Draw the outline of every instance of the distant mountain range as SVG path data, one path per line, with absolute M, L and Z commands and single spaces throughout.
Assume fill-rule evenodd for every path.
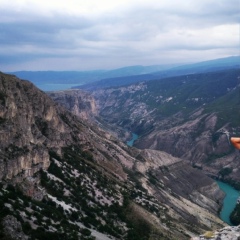
M 234 56 L 232 57 L 224 58 L 207 61 L 191 64 L 178 66 L 163 70 L 140 75 L 128 76 L 113 78 L 103 79 L 94 83 L 86 84 L 82 86 L 79 86 L 79 88 L 92 90 L 97 88 L 101 88 L 117 86 L 122 86 L 134 83 L 141 81 L 152 80 L 170 77 L 186 75 L 188 74 L 201 73 L 216 71 L 230 69 L 236 69 L 240 68 L 240 56 Z
M 136 75 L 142 75 L 147 74 L 151 72 L 161 71 L 169 69 L 177 65 L 165 65 L 143 66 L 135 66 L 125 67 L 117 69 L 111 70 L 104 70 L 82 71 L 25 71 L 9 72 L 9 74 L 15 75 L 21 79 L 28 80 L 35 84 L 36 86 L 45 91 L 50 90 L 58 90 L 59 86 L 61 89 L 70 88 L 72 86 L 90 84 L 99 80 L 104 79 L 120 77 Z
M 67 89 L 73 87 L 81 86 L 81 88 L 88 89 L 99 88 L 113 86 L 122 86 L 136 82 L 156 79 L 189 74 L 213 71 L 235 68 L 240 68 L 240 57 L 238 56 L 229 57 L 186 65 L 176 64 L 166 65 L 138 66 L 132 66 L 109 70 L 80 71 L 25 71 L 9 72 L 22 79 L 28 80 L 34 83 L 36 86 L 45 91 Z

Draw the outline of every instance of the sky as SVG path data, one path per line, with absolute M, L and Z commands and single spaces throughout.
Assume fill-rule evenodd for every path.
M 148 65 L 182 64 L 240 55 L 240 0 L 46 0 L 0 0 L 0 71 L 12 71 L 29 70 L 33 71 L 48 70 L 64 71 L 69 70 L 76 70 L 80 71 L 102 69 L 112 69 L 126 66 L 139 65 L 150 66 Z

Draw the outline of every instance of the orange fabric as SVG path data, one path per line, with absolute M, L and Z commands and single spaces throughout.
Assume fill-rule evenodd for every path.
M 231 139 L 230 140 L 234 147 L 240 150 L 240 137 L 231 137 Z

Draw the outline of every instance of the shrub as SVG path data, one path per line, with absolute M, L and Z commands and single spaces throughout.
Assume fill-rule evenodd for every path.
M 214 236 L 214 233 L 211 231 L 207 231 L 204 235 L 205 238 L 210 239 Z
M 89 229 L 85 228 L 83 230 L 82 228 L 80 232 L 82 232 L 80 233 L 86 236 L 90 236 L 91 235 L 91 231 Z
M 23 232 L 26 234 L 30 234 L 29 233 L 32 229 L 30 224 L 28 223 L 30 222 L 24 222 L 22 225 Z

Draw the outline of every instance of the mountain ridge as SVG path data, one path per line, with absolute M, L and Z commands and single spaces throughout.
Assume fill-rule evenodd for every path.
M 78 84 L 82 86 L 78 87 L 87 89 L 91 88 L 99 88 L 111 86 L 117 86 L 124 85 L 140 81 L 144 81 L 181 75 L 204 72 L 221 70 L 229 68 L 239 68 L 240 59 L 238 55 L 229 57 L 190 64 L 166 64 L 160 65 L 140 66 L 142 65 L 125 67 L 109 70 L 76 71 L 23 71 L 9 72 L 15 75 L 22 79 L 25 79 L 30 81 L 40 88 L 45 91 L 52 90 L 58 90 L 56 85 L 60 85 L 61 90 L 72 87 L 76 88 Z M 50 90 L 50 85 L 53 85 Z

